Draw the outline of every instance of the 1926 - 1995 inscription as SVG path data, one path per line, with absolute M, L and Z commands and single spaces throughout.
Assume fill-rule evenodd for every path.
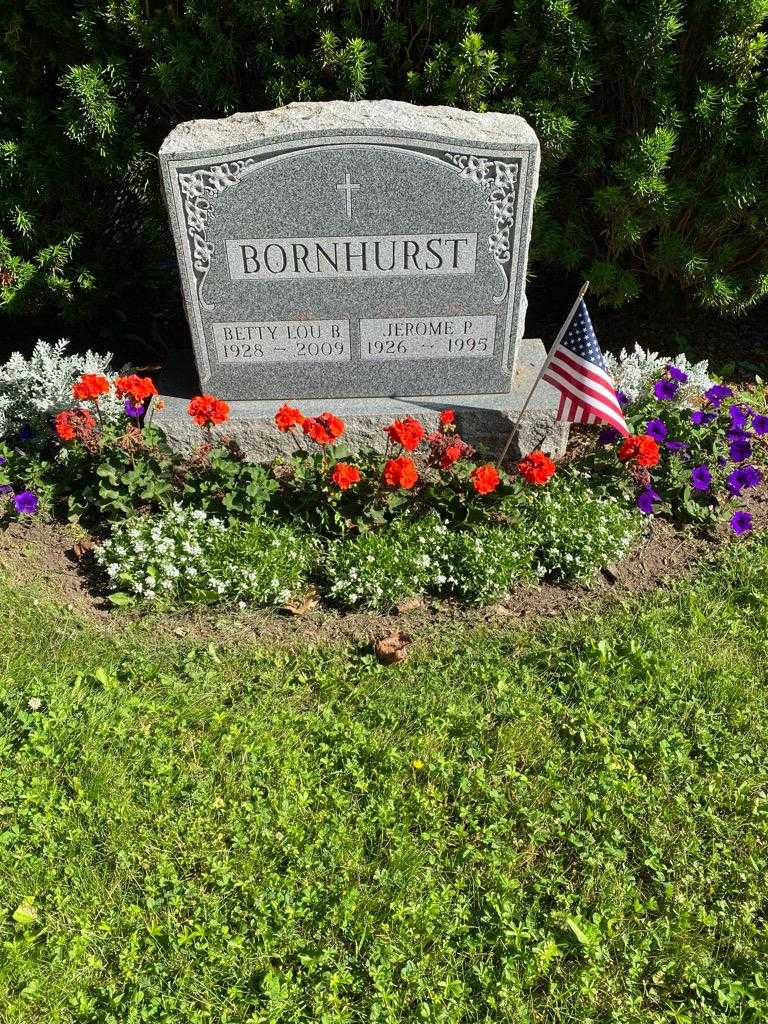
M 375 103 L 359 105 L 318 104 L 240 117 L 234 137 L 227 134 L 227 121 L 182 124 L 162 145 L 161 162 L 201 384 L 227 398 L 343 397 L 502 393 L 509 390 L 523 319 L 527 241 L 538 166 L 538 145 L 531 129 L 517 117 Z

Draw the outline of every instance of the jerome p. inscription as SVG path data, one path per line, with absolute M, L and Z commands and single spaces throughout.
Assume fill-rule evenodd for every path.
M 532 206 L 538 171 L 538 143 L 529 125 L 514 115 L 419 107 L 387 101 L 348 103 L 334 101 L 179 125 L 161 146 L 161 165 L 201 387 L 228 399 L 286 399 L 382 396 L 481 395 L 508 393 L 515 368 L 525 309 L 524 285 Z
M 497 323 L 495 315 L 474 317 L 374 319 L 360 320 L 361 356 L 363 360 L 412 359 L 492 358 Z

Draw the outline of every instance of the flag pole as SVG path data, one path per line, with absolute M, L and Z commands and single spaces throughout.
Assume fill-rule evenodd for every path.
M 589 287 L 588 279 L 583 285 L 568 315 L 556 337 L 533 385 L 518 415 L 502 453 L 496 463 L 501 466 L 518 432 L 523 416 L 527 409 L 535 390 L 548 367 L 562 338 L 568 329 L 575 314 Z

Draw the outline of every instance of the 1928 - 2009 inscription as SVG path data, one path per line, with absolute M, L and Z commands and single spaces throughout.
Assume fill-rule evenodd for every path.
M 309 321 L 280 321 L 213 323 L 212 330 L 218 356 L 223 362 L 252 363 L 303 362 L 347 362 L 351 359 L 348 320 L 313 320 Z

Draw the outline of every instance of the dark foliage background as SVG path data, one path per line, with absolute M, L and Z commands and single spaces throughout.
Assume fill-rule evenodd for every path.
M 174 260 L 160 196 L 155 154 L 165 134 L 179 121 L 312 99 L 390 97 L 520 113 L 532 122 L 543 144 L 543 173 L 535 219 L 532 271 L 542 281 L 588 276 L 604 304 L 618 307 L 640 296 L 741 314 L 768 293 L 768 63 L 766 56 L 768 0 L 486 0 L 470 5 L 452 0 L 324 0 L 0 0 L 0 352 L 40 333 L 65 333 L 80 341 L 137 346 L 150 357 L 184 336 Z

